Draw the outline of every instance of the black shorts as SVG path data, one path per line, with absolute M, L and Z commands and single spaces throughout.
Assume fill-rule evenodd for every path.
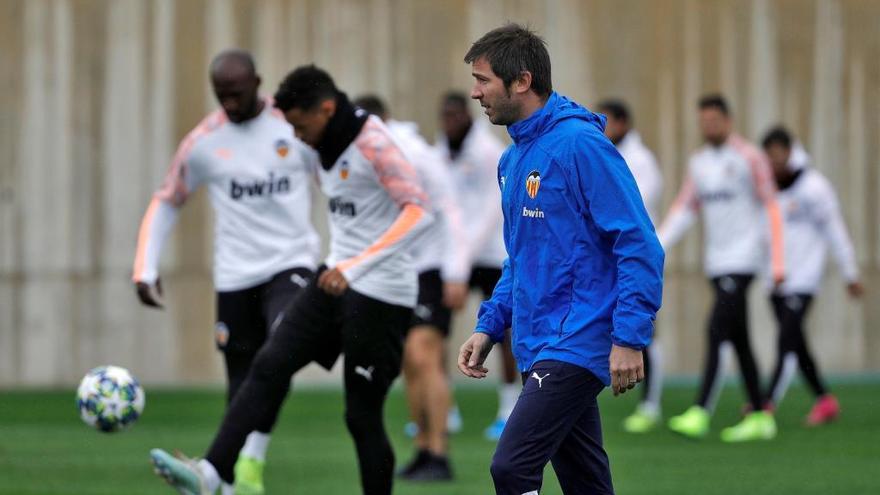
M 501 268 L 475 266 L 472 270 L 470 278 L 468 283 L 470 288 L 477 288 L 482 292 L 484 300 L 490 298 L 497 284 L 501 277 L 502 272 Z
M 422 326 L 427 326 L 437 329 L 445 338 L 450 334 L 451 310 L 443 304 L 443 282 L 439 270 L 430 270 L 419 274 L 419 292 L 417 305 L 413 311 L 413 315 L 411 327 Z
M 400 372 L 404 334 L 412 317 L 412 309 L 380 301 L 349 289 L 339 297 L 329 295 L 313 283 L 302 291 L 292 304 L 283 314 L 273 339 L 283 341 L 281 348 L 290 353 L 296 367 L 313 361 L 330 370 L 341 352 L 345 357 L 344 373 L 347 380 L 357 376 L 362 376 L 377 385 L 389 386 Z
M 266 340 L 274 322 L 279 318 L 281 313 L 291 304 L 298 292 L 309 284 L 313 277 L 313 272 L 305 268 L 291 268 L 278 273 L 268 281 L 253 287 L 235 291 L 216 292 L 217 317 L 215 327 L 215 339 L 218 349 L 224 352 L 255 354 Z

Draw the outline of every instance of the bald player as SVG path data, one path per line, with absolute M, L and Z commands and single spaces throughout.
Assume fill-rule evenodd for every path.
M 258 95 L 260 83 L 251 54 L 232 49 L 216 55 L 209 68 L 214 93 L 222 108 L 207 115 L 181 142 L 163 184 L 152 198 L 141 225 L 132 277 L 139 298 L 146 306 L 162 308 L 163 304 L 158 268 L 162 247 L 190 194 L 201 186 L 207 186 L 215 217 L 213 278 L 216 292 L 216 314 L 215 337 L 217 347 L 224 357 L 227 374 L 227 400 L 231 402 L 246 377 L 257 352 L 266 340 L 281 312 L 313 276 L 319 251 L 319 239 L 310 221 L 310 198 L 309 183 L 316 165 L 316 155 L 294 136 L 293 130 L 269 99 Z M 273 414 L 264 418 L 248 436 L 235 467 L 235 494 L 264 494 L 262 475 L 271 430 L 278 416 Z

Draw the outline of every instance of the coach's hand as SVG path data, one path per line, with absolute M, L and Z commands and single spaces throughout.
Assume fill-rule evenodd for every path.
M 483 366 L 483 365 L 494 344 L 488 335 L 484 333 L 475 332 L 461 347 L 458 358 L 458 368 L 464 375 L 474 378 L 485 378 L 489 370 Z
M 161 283 L 158 278 L 154 284 L 150 284 L 142 281 L 135 282 L 136 293 L 142 304 L 147 306 L 162 309 L 163 305 L 161 301 L 162 292 Z
M 348 288 L 348 282 L 340 271 L 336 268 L 328 268 L 318 277 L 318 287 L 327 293 L 334 296 L 341 296 Z
M 642 351 L 616 345 L 612 345 L 609 361 L 610 361 L 610 371 L 613 391 L 615 396 L 626 392 L 626 390 L 634 388 L 636 384 L 644 380 L 644 366 L 643 362 Z
M 443 302 L 446 307 L 455 310 L 461 309 L 463 307 L 467 297 L 468 291 L 468 287 L 467 283 L 457 282 L 445 282 L 443 285 Z

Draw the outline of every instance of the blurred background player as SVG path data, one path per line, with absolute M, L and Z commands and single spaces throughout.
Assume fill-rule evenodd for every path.
M 785 281 L 773 290 L 770 298 L 779 327 L 778 358 L 767 396 L 767 407 L 778 408 L 798 365 L 816 401 L 806 420 L 807 425 L 815 426 L 832 421 L 839 415 L 840 409 L 837 399 L 829 393 L 808 347 L 803 327 L 808 309 L 821 284 L 827 251 L 830 246 L 851 296 L 857 298 L 863 293 L 852 243 L 846 229 L 836 195 L 830 182 L 818 171 L 808 166 L 806 152 L 793 153 L 793 141 L 791 135 L 785 128 L 777 127 L 768 132 L 762 144 L 770 160 L 779 191 L 778 199 L 784 222 L 785 254 Z
M 694 223 L 698 209 L 701 214 L 704 228 L 704 269 L 714 289 L 715 301 L 708 323 L 708 350 L 702 382 L 696 404 L 681 415 L 670 418 L 668 427 L 677 433 L 694 438 L 702 438 L 708 433 L 712 412 L 723 384 L 723 364 L 720 358 L 722 343 L 731 342 L 736 352 L 744 384 L 752 411 L 737 425 L 724 429 L 721 434 L 722 441 L 733 442 L 775 438 L 776 426 L 771 412 L 762 410 L 762 397 L 757 369 L 749 341 L 747 298 L 747 290 L 755 274 L 763 270 L 766 258 L 766 229 L 769 223 L 770 248 L 772 277 L 775 284 L 782 283 L 784 273 L 782 223 L 770 166 L 761 151 L 733 132 L 730 113 L 725 99 L 718 95 L 708 95 L 699 100 L 699 123 L 705 144 L 690 157 L 686 176 L 679 195 L 659 230 L 659 238 L 667 251 Z
M 479 289 L 484 301 L 490 297 L 501 275 L 501 268 L 507 254 L 503 239 L 503 219 L 500 204 L 500 192 L 498 184 L 498 164 L 505 147 L 501 140 L 493 134 L 487 125 L 473 120 L 468 108 L 468 97 L 463 93 L 451 90 L 442 98 L 440 111 L 442 132 L 438 138 L 436 145 L 453 176 L 453 182 L 465 220 L 464 225 L 467 255 L 472 264 L 469 287 Z M 516 383 L 518 374 L 510 343 L 510 331 L 500 347 L 503 372 L 500 377 L 499 392 L 499 407 L 495 419 L 486 429 L 484 433 L 487 439 L 498 440 L 522 387 Z M 454 295 L 453 300 L 464 296 Z
M 453 476 L 448 457 L 447 421 L 451 403 L 449 382 L 444 364 L 446 341 L 450 331 L 451 309 L 459 309 L 464 304 L 470 267 L 462 255 L 464 244 L 459 207 L 452 186 L 451 175 L 437 153 L 418 132 L 417 124 L 388 118 L 387 105 L 376 95 L 365 95 L 354 100 L 355 105 L 382 119 L 419 174 L 434 214 L 434 221 L 427 232 L 416 240 L 412 248 L 414 263 L 419 275 L 419 297 L 414 311 L 412 325 L 407 334 L 404 346 L 403 371 L 406 395 L 412 421 L 416 428 L 414 439 L 416 454 L 412 460 L 398 472 L 401 477 L 411 481 L 432 481 L 451 480 Z
M 138 296 L 145 305 L 161 308 L 158 264 L 162 247 L 177 219 L 179 210 L 191 193 L 203 184 L 207 185 L 215 215 L 214 252 L 214 285 L 217 292 L 216 342 L 225 359 L 228 384 L 227 400 L 232 401 L 246 376 L 257 352 L 266 340 L 271 327 L 294 296 L 312 278 L 321 243 L 310 221 L 310 196 L 309 185 L 316 159 L 312 151 L 294 137 L 292 128 L 269 99 L 257 96 L 260 81 L 249 53 L 241 51 L 227 51 L 216 56 L 210 66 L 210 76 L 215 94 L 222 108 L 208 115 L 180 144 L 162 188 L 154 195 L 141 225 L 133 274 Z M 276 419 L 274 414 L 265 417 L 248 437 L 236 466 L 237 494 L 262 493 L 262 474 L 269 436 Z
M 291 376 L 313 360 L 329 370 L 341 352 L 344 356 L 345 422 L 356 448 L 362 492 L 366 495 L 391 495 L 393 480 L 394 454 L 385 428 L 383 412 L 388 390 L 401 369 L 403 334 L 410 323 L 417 298 L 418 281 L 409 252 L 411 244 L 433 222 L 418 175 L 380 120 L 353 106 L 325 71 L 312 65 L 299 67 L 286 76 L 275 95 L 275 104 L 294 127 L 296 135 L 319 153 L 321 163 L 317 173 L 322 190 L 329 199 L 330 251 L 324 266 L 320 269 L 315 283 L 309 284 L 282 315 L 229 408 L 205 458 L 199 461 L 173 456 L 157 448 L 150 452 L 156 472 L 182 493 L 213 493 L 222 482 L 234 481 L 234 454 L 245 441 L 246 433 L 266 417 L 276 415 L 285 398 Z
M 623 101 L 612 99 L 601 102 L 597 109 L 607 117 L 605 133 L 615 146 L 626 162 L 638 186 L 642 199 L 652 221 L 656 223 L 659 204 L 662 193 L 662 176 L 654 155 L 644 144 L 639 133 L 633 127 L 633 123 L 628 106 Z M 632 433 L 640 433 L 650 431 L 657 423 L 661 414 L 661 397 L 663 381 L 662 354 L 656 338 L 643 351 L 645 377 L 643 388 L 643 397 L 635 412 L 625 419 L 623 425 L 625 430 Z

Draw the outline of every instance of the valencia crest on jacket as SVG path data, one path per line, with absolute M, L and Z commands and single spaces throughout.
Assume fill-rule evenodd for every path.
M 540 187 L 541 179 L 539 172 L 536 170 L 531 171 L 526 180 L 526 186 L 527 192 L 530 198 L 534 199 L 537 195 Z

